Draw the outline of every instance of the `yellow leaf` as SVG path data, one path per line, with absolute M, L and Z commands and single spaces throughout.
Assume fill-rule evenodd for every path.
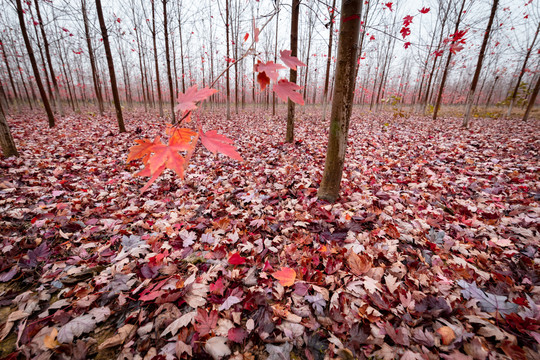
M 53 349 L 60 345 L 60 344 L 56 339 L 58 332 L 59 331 L 55 328 L 53 328 L 50 334 L 44 336 L 44 343 L 45 347 L 49 349 Z

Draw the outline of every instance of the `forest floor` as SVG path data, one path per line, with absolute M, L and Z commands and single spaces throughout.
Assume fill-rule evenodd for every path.
M 540 359 L 540 121 L 474 119 L 472 130 L 460 129 L 461 119 L 445 118 L 435 121 L 423 116 L 394 120 L 391 115 L 353 114 L 341 198 L 334 204 L 318 201 L 316 195 L 323 168 L 328 126 L 317 112 L 298 112 L 295 144 L 284 144 L 285 121 L 259 112 L 243 113 L 226 122 L 221 114 L 201 114 L 205 130 L 215 129 L 233 139 L 244 161 L 240 163 L 198 147 L 183 181 L 169 170 L 142 195 L 139 191 L 148 179 L 133 176 L 141 167 L 139 160 L 126 164 L 127 154 L 135 139 L 164 135 L 164 123 L 141 112 L 124 114 L 129 133 L 118 134 L 115 119 L 74 114 L 58 121 L 58 127 L 48 130 L 44 116 L 27 113 L 9 119 L 21 157 L 0 160 L 0 358 L 67 359 L 172 359 L 176 358 L 285 359 Z M 277 279 L 282 268 L 295 270 L 294 285 Z

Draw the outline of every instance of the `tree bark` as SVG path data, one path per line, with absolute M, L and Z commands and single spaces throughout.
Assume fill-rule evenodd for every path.
M 276 15 L 276 25 L 275 34 L 274 55 L 274 63 L 278 62 L 277 61 L 277 52 L 278 36 L 279 16 L 279 11 L 278 11 Z M 276 114 L 276 96 L 275 92 L 272 92 L 272 115 L 275 116 Z M 276 0 L 275 6 L 277 10 L 278 9 L 279 9 L 279 0 Z M 255 29 L 252 30 L 255 31 Z
M 325 79 L 323 99 L 323 120 L 327 119 L 326 118 L 326 111 L 328 100 L 328 96 L 329 78 L 331 62 L 332 53 L 333 33 L 333 25 L 335 17 L 335 8 L 336 0 L 333 0 L 332 5 L 332 12 L 330 13 L 329 34 L 329 41 L 327 58 Z
M 6 51 L 5 50 L 3 39 L 0 38 L 0 46 L 4 58 L 4 62 L 7 70 L 10 83 L 14 96 L 15 100 L 19 97 L 17 91 L 15 87 L 15 84 L 10 67 Z M 22 94 L 21 97 L 22 99 Z
M 467 104 L 465 116 L 462 125 L 463 127 L 468 128 L 470 119 L 471 110 L 477 85 L 482 67 L 485 51 L 486 50 L 492 26 L 497 9 L 499 0 L 493 0 L 490 16 L 483 40 L 478 58 L 476 67 L 471 86 L 467 97 L 466 104 Z
M 518 78 L 516 85 L 510 99 L 510 102 L 507 114 L 507 117 L 510 117 L 513 106 L 520 86 L 521 80 L 525 72 L 526 67 L 527 63 L 540 31 L 540 23 L 539 21 L 534 37 L 530 46 L 527 52 L 521 69 Z
M 176 121 L 174 107 L 175 109 L 175 96 L 173 86 L 171 67 L 170 53 L 169 46 L 168 31 L 167 10 L 166 8 L 167 0 L 162 0 L 163 7 L 164 25 L 165 48 L 166 52 L 167 72 L 169 88 L 170 96 L 171 120 L 171 124 L 175 124 Z
M 49 127 L 55 127 L 55 119 L 48 99 L 43 85 L 37 64 L 27 32 L 21 0 L 16 0 L 16 4 L 19 23 L 24 41 L 33 71 L 36 82 L 47 114 Z
M 339 35 L 335 83 L 330 118 L 329 137 L 323 177 L 318 193 L 318 198 L 326 201 L 333 202 L 338 199 L 346 151 L 350 117 L 352 112 L 354 95 L 358 42 L 361 18 L 362 0 L 342 0 L 341 9 L 341 21 Z
M 226 60 L 227 58 L 226 67 L 227 65 L 226 72 L 226 112 L 227 120 L 230 120 L 231 116 L 230 111 L 230 78 L 229 65 L 228 63 L 230 59 L 230 55 L 229 32 L 229 0 L 225 0 L 226 6 L 226 15 L 225 19 L 226 35 Z
M 126 131 L 123 119 L 122 111 L 119 97 L 113 60 L 109 42 L 107 30 L 104 19 L 102 9 L 101 0 L 96 0 L 96 7 L 101 31 L 103 40 L 104 47 L 106 55 L 106 59 L 108 64 L 109 73 L 111 84 L 111 89 L 114 103 L 116 111 L 116 115 L 119 128 L 119 130 L 121 133 Z
M 163 109 L 162 95 L 160 82 L 159 67 L 156 40 L 155 12 L 155 0 L 151 0 L 152 18 L 152 34 L 154 53 L 154 59 L 156 71 L 156 81 L 158 97 L 159 116 L 162 117 L 164 116 Z
M 449 67 L 451 60 L 452 56 L 452 52 L 449 52 L 446 63 L 444 69 L 438 94 L 436 104 L 434 110 L 433 116 L 433 120 L 436 120 L 438 112 L 440 108 L 441 103 L 447 76 L 449 71 Z M 454 31 L 454 35 L 458 31 L 466 0 L 463 0 L 461 6 L 456 23 Z
M 0 100 L 0 144 L 4 157 L 18 156 L 19 155 L 14 141 L 11 134 L 6 118 L 7 109 L 4 108 Z
M 81 0 L 82 12 L 86 39 L 89 55 L 92 74 L 92 78 L 97 101 L 98 103 L 98 109 L 101 116 L 103 116 L 104 110 L 104 105 L 103 98 L 99 81 L 99 77 L 97 69 L 96 62 L 91 40 L 88 22 L 88 17 L 86 7 L 86 0 Z
M 523 117 L 523 121 L 527 121 L 531 111 L 533 108 L 535 104 L 538 93 L 540 89 L 540 75 L 537 79 L 536 84 L 530 98 L 528 103 L 527 108 Z
M 291 30 L 291 56 L 297 57 L 298 43 L 298 28 L 299 16 L 300 0 L 292 0 Z M 286 138 L 286 142 L 291 143 L 294 141 L 294 131 L 295 103 L 288 99 L 287 123 Z M 297 78 L 297 71 L 290 68 L 290 76 L 289 81 L 296 84 Z
M 45 31 L 43 22 L 39 6 L 39 0 L 35 0 L 34 4 L 35 4 L 36 11 L 43 40 L 45 52 L 50 74 L 54 89 L 56 100 L 56 104 L 60 113 L 63 118 L 64 115 L 63 107 L 62 105 L 59 88 L 58 84 L 52 64 L 51 56 L 50 54 L 49 45 Z

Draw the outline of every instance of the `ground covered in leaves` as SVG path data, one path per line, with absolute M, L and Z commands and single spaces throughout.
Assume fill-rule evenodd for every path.
M 168 171 L 142 196 L 139 191 L 148 178 L 133 177 L 141 167 L 141 162 L 126 163 L 128 150 L 136 138 L 164 135 L 165 123 L 139 112 L 125 115 L 129 133 L 118 135 L 114 119 L 82 115 L 67 116 L 53 129 L 48 129 L 44 118 L 31 114 L 18 115 L 9 120 L 21 157 L 0 160 L 0 357 L 44 359 L 173 359 L 177 358 L 284 359 L 538 359 L 540 350 L 540 208 L 539 177 L 540 123 L 509 120 L 475 119 L 472 131 L 460 129 L 461 119 L 446 118 L 436 121 L 418 117 L 395 120 L 391 116 L 355 113 L 351 121 L 348 155 L 340 200 L 332 205 L 316 199 L 324 162 L 327 128 L 319 113 L 309 110 L 299 110 L 295 144 L 283 144 L 285 124 L 283 117 L 273 118 L 264 110 L 235 116 L 228 124 L 221 113 L 201 112 L 205 130 L 215 129 L 234 139 L 244 160 L 243 164 L 198 148 L 183 181 Z M 281 269 L 294 269 L 294 279 L 278 280 Z

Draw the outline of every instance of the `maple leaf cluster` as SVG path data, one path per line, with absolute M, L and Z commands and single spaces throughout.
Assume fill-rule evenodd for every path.
M 406 15 L 403 19 L 403 25 L 401 29 L 400 28 L 400 33 L 404 39 L 411 34 L 410 26 L 413 22 L 414 16 L 408 15 Z M 423 8 L 419 10 L 419 13 L 424 14 L 428 13 L 430 9 L 425 7 L 423 7 Z M 404 48 L 406 49 L 412 44 L 409 42 L 405 42 L 404 44 Z M 391 11 L 391 7 L 389 7 L 390 9 Z
M 169 136 L 168 142 L 162 143 L 160 136 L 156 136 L 154 140 L 144 139 L 134 140 L 138 144 L 131 147 L 128 155 L 127 162 L 141 158 L 145 168 L 136 174 L 136 176 L 149 176 L 150 179 L 141 190 L 141 193 L 146 191 L 166 169 L 172 170 L 183 180 L 184 172 L 192 156 L 199 138 L 204 147 L 214 154 L 218 152 L 242 162 L 242 158 L 233 145 L 233 141 L 225 136 L 218 133 L 214 130 L 204 132 L 200 126 L 198 132 L 188 128 L 179 128 L 169 124 L 166 131 Z M 202 101 L 214 94 L 218 90 L 206 88 L 198 90 L 196 85 L 187 89 L 185 93 L 180 93 L 177 99 L 178 103 L 175 110 L 181 114 L 184 122 L 190 122 L 193 109 L 197 109 L 197 103 Z
M 269 85 L 272 79 L 274 82 L 273 90 L 279 98 L 286 102 L 289 99 L 297 104 L 304 105 L 304 101 L 302 95 L 296 91 L 301 90 L 302 87 L 283 78 L 278 80 L 279 75 L 278 71 L 287 68 L 282 65 L 274 63 L 272 60 L 265 63 L 259 60 L 255 66 L 254 71 L 258 73 L 257 79 L 262 91 Z M 283 63 L 293 70 L 297 70 L 297 66 L 307 66 L 296 57 L 291 55 L 291 50 L 282 50 L 280 53 L 280 57 Z

